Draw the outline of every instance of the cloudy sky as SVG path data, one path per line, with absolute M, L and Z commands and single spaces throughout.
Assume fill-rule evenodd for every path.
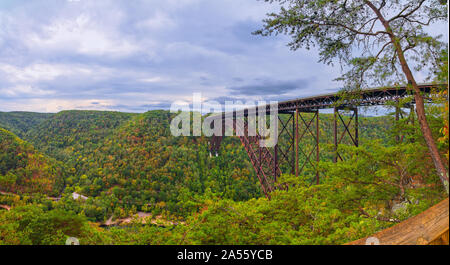
M 252 36 L 251 32 L 260 28 L 266 13 L 278 8 L 262 1 L 250 0 L 82 0 L 0 0 L 0 111 L 10 111 L 19 110 L 45 112 L 55 112 L 68 109 L 88 109 L 142 112 L 152 109 L 168 108 L 174 100 L 191 100 L 193 92 L 201 92 L 204 99 L 222 101 L 229 98 L 256 99 L 287 99 L 337 91 L 339 84 L 332 80 L 340 75 L 340 69 L 318 63 L 317 52 L 302 49 L 292 53 L 286 46 L 288 40 L 285 36 L 267 37 Z

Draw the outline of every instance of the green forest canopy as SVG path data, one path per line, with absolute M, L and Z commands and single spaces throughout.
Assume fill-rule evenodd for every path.
M 271 201 L 264 198 L 246 153 L 239 140 L 233 137 L 225 138 L 219 157 L 210 157 L 206 137 L 172 137 L 169 130 L 170 120 L 176 115 L 165 111 L 152 111 L 141 114 L 89 111 L 64 111 L 44 118 L 34 123 L 41 115 L 27 114 L 28 121 L 13 123 L 7 113 L 1 113 L 0 126 L 7 124 L 12 131 L 20 131 L 24 141 L 5 129 L 1 129 L 0 145 L 3 151 L 0 161 L 0 186 L 3 193 L 0 203 L 14 206 L 11 211 L 0 210 L 0 242 L 7 244 L 63 244 L 64 235 L 80 237 L 83 244 L 123 243 L 143 244 L 334 244 L 356 239 L 392 225 L 424 210 L 446 196 L 433 173 L 424 144 L 418 134 L 417 126 L 402 120 L 395 124 L 392 116 L 360 118 L 361 147 L 342 145 L 339 151 L 346 155 L 345 162 L 331 163 L 330 139 L 321 136 L 322 156 L 320 185 L 311 185 L 308 171 L 299 179 L 285 174 L 282 179 L 296 188 L 273 193 Z M 153 217 L 172 221 L 161 226 L 151 225 L 129 224 L 122 229 L 97 227 L 106 220 L 132 216 L 138 212 L 148 213 Z M 321 114 L 321 135 L 331 135 L 332 114 Z M 437 138 L 442 123 L 440 116 L 429 115 Z M 59 217 L 71 220 L 76 228 L 67 229 L 58 225 Z M 29 232 L 42 222 L 40 218 L 47 220 L 49 229 Z M 400 131 L 406 136 L 402 143 L 396 143 L 394 135 Z M 86 196 L 88 200 L 73 200 L 73 191 Z M 440 146 L 443 153 L 448 147 L 448 142 Z M 307 148 L 311 143 L 306 140 L 303 147 Z M 18 216 L 30 216 L 24 221 Z

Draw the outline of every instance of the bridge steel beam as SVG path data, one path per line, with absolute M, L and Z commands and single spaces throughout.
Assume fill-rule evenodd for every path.
M 221 143 L 225 134 L 225 123 L 224 121 L 225 115 L 223 112 L 221 115 L 222 119 L 221 120 L 221 135 L 218 135 L 214 134 L 210 137 L 209 146 L 210 157 L 214 155 L 213 154 L 216 156 L 218 156 Z M 210 123 L 211 129 L 214 129 L 214 126 L 215 122 Z
M 239 138 L 247 153 L 261 185 L 262 190 L 266 197 L 270 198 L 270 194 L 275 188 L 275 183 L 277 179 L 281 174 L 279 166 L 278 149 L 276 145 L 272 152 L 269 148 L 260 145 L 262 137 L 258 131 L 255 136 L 249 136 L 248 133 L 249 124 L 248 123 L 248 119 L 244 119 L 244 127 L 243 129 L 244 135 L 240 135 Z M 235 133 L 238 129 L 237 127 L 238 125 L 235 118 L 233 118 L 233 129 Z
M 281 145 L 277 144 L 276 149 L 280 155 L 279 159 L 281 163 L 285 162 L 289 166 L 291 174 L 295 174 L 295 158 L 294 154 L 295 150 L 294 151 L 295 145 L 295 116 L 294 118 L 295 113 L 292 112 L 288 113 L 282 113 L 289 115 L 288 121 L 284 122 L 278 114 L 278 120 L 280 125 L 280 129 L 278 137 L 279 141 L 281 140 L 284 135 L 286 135 L 288 141 L 287 148 L 283 149 Z M 292 131 L 290 128 L 292 125 Z
M 279 123 L 279 142 L 280 144 L 281 139 L 288 139 L 285 147 L 279 144 L 278 143 L 274 148 L 274 154 L 273 179 L 276 181 L 280 174 L 282 173 L 280 167 L 283 163 L 287 165 L 291 174 L 294 174 L 298 177 L 304 170 L 307 166 L 311 166 L 316 171 L 316 175 L 314 179 L 314 183 L 319 183 L 319 174 L 317 164 L 320 160 L 320 146 L 319 141 L 320 137 L 319 110 L 297 110 L 294 112 L 284 112 L 279 114 L 288 115 L 290 116 L 285 122 L 279 115 L 278 119 Z M 309 138 L 308 137 L 313 139 L 309 142 L 312 148 L 308 150 L 300 144 Z M 308 117 L 304 114 L 312 114 L 312 116 Z M 299 158 L 303 158 L 301 162 Z
M 317 163 L 319 162 L 320 148 L 319 140 L 320 136 L 319 119 L 319 110 L 315 110 L 303 111 L 298 110 L 296 113 L 296 152 L 296 176 L 298 177 L 299 175 L 304 169 L 308 164 L 314 168 L 316 172 L 315 182 L 318 184 L 319 182 L 319 173 L 317 168 L 317 164 L 314 164 L 313 161 Z M 313 138 L 313 142 L 312 148 L 309 152 L 304 150 L 304 148 L 300 148 L 300 143 L 308 136 Z M 311 113 L 313 114 L 311 118 L 307 118 L 301 113 Z M 305 159 L 301 165 L 299 159 L 300 153 Z M 313 129 L 313 124 L 315 124 L 316 130 Z M 301 126 L 302 128 L 301 133 L 299 130 Z
M 341 144 L 343 140 L 346 135 L 351 139 L 351 144 L 357 147 L 359 146 L 359 134 L 358 107 L 354 107 L 344 108 L 334 107 L 334 139 L 335 151 L 334 162 L 337 162 L 339 160 L 343 161 L 343 157 L 339 154 L 338 149 L 339 144 Z M 344 120 L 343 115 L 341 115 L 341 110 L 346 110 L 351 112 L 348 122 Z M 338 124 L 343 126 L 343 131 L 340 133 Z M 353 133 L 351 129 L 353 123 Z
M 400 98 L 411 97 L 411 90 L 405 86 L 385 87 L 369 89 L 357 92 L 356 96 L 346 100 L 340 93 L 335 93 L 280 102 L 276 105 L 280 114 L 291 114 L 292 124 L 292 133 L 289 137 L 290 141 L 288 150 L 284 150 L 278 145 L 274 148 L 260 147 L 261 135 L 251 136 L 247 134 L 238 137 L 245 148 L 266 196 L 270 198 L 270 192 L 275 188 L 274 183 L 281 174 L 280 163 L 286 161 L 290 166 L 291 172 L 298 176 L 305 166 L 299 167 L 299 156 L 301 152 L 306 158 L 304 162 L 313 165 L 311 156 L 315 152 L 315 160 L 319 162 L 319 117 L 318 113 L 319 109 L 334 108 L 334 142 L 336 154 L 333 161 L 343 160 L 337 148 L 347 134 L 354 146 L 359 146 L 358 115 L 358 106 L 365 106 L 384 105 L 388 102 L 399 100 Z M 300 141 L 304 138 L 305 130 L 315 138 L 315 149 L 306 155 L 300 147 Z M 440 89 L 445 88 L 448 84 L 433 84 L 419 84 L 419 89 L 424 93 L 434 93 L 436 88 Z M 210 152 L 218 152 L 223 136 L 212 136 L 210 144 Z M 239 117 L 247 117 L 253 114 L 258 115 L 258 107 L 243 110 L 239 113 Z M 339 111 L 343 109 L 350 109 L 352 113 L 347 123 Z M 313 120 L 306 122 L 301 113 L 310 112 L 315 113 Z M 282 124 L 282 133 L 289 133 L 288 122 Z M 225 119 L 225 113 L 211 116 L 212 119 Z M 237 113 L 233 113 L 233 131 L 236 131 L 236 121 Z M 316 121 L 316 131 L 314 136 L 311 127 L 314 117 Z M 270 105 L 264 106 L 266 115 L 270 113 Z M 305 125 L 306 129 L 300 132 L 299 125 Z M 414 111 L 411 111 L 411 122 L 414 122 Z M 248 131 L 248 123 L 244 123 L 244 131 Z M 340 132 L 338 124 L 343 126 L 344 131 Z M 320 182 L 318 172 L 316 178 L 316 183 Z M 410 105 L 414 108 L 414 101 L 413 97 Z M 223 125 L 223 133 L 225 130 L 225 125 Z M 277 188 L 287 187 L 283 185 Z M 428 98 L 428 102 L 433 102 Z

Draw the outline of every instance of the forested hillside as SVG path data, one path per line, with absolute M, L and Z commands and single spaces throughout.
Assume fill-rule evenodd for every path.
M 36 127 L 39 124 L 46 120 L 51 118 L 55 114 L 47 113 L 20 112 L 0 112 L 0 127 L 10 131 L 20 137 L 24 137 L 29 130 Z
M 396 122 L 392 115 L 380 117 L 360 117 L 360 147 L 341 146 L 340 151 L 347 159 L 341 163 L 332 163 L 332 114 L 320 114 L 321 162 L 318 166 L 321 177 L 321 185 L 310 185 L 310 178 L 314 171 L 307 171 L 298 179 L 286 174 L 280 180 L 295 188 L 273 193 L 271 201 L 264 197 L 248 157 L 238 138 L 225 137 L 218 156 L 210 156 L 206 137 L 173 137 L 168 127 L 174 115 L 166 111 L 151 111 L 141 114 L 89 111 L 64 111 L 44 118 L 29 113 L 20 122 L 4 123 L 18 118 L 16 113 L 3 113 L 2 126 L 22 131 L 22 139 L 2 128 L 0 132 L 0 192 L 0 204 L 12 206 L 10 211 L 0 210 L 0 244 L 62 244 L 66 238 L 62 235 L 78 236 L 84 244 L 327 244 L 344 243 L 390 226 L 424 210 L 445 196 L 433 169 L 429 167 L 430 160 L 415 124 L 411 124 L 406 118 Z M 430 121 L 437 139 L 442 122 L 437 109 L 430 108 Z M 100 228 L 101 225 L 128 218 L 129 222 L 121 228 Z M 311 147 L 313 138 L 305 138 L 301 146 L 306 150 Z M 280 138 L 280 147 L 284 149 L 289 142 Z M 86 199 L 74 199 L 73 192 L 83 195 Z M 448 148 L 448 142 L 440 145 L 443 154 Z M 404 137 L 400 144 L 394 137 L 400 133 Z M 59 225 L 65 221 L 70 229 Z M 134 215 L 147 217 L 134 219 Z M 19 221 L 21 229 L 15 228 Z M 140 224 L 147 218 L 147 224 Z
M 172 137 L 169 130 L 170 119 L 175 116 L 166 111 L 152 111 L 140 115 L 114 112 L 79 111 L 63 111 L 37 125 L 27 132 L 25 138 L 32 143 L 40 150 L 64 163 L 69 173 L 64 179 L 67 192 L 74 191 L 94 199 L 93 205 L 85 205 L 76 209 L 78 211 L 89 209 L 87 215 L 97 221 L 103 221 L 111 216 L 124 217 L 135 211 L 152 211 L 157 214 L 166 211 L 176 215 L 185 216 L 198 208 L 198 196 L 207 193 L 235 200 L 247 200 L 261 195 L 259 186 L 245 152 L 238 139 L 227 139 L 224 143 L 224 150 L 220 157 L 209 158 L 206 139 L 202 137 Z
M 29 193 L 41 193 L 51 195 L 58 195 L 62 192 L 64 183 L 66 177 L 66 173 L 62 163 L 58 162 L 54 159 L 50 158 L 35 150 L 32 145 L 20 139 L 12 133 L 4 129 L 0 128 L 0 191 L 24 194 Z
M 35 145 L 40 150 L 62 161 L 68 161 L 73 155 L 77 155 L 76 151 L 88 153 L 93 150 L 108 136 L 113 133 L 113 129 L 117 128 L 136 114 L 113 112 L 87 111 L 62 111 L 41 122 L 36 124 L 24 135 L 24 139 L 26 139 Z

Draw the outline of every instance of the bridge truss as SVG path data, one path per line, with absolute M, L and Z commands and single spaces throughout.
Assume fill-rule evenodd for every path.
M 261 113 L 270 114 L 270 105 L 256 107 L 233 112 L 214 115 L 209 117 L 212 120 L 222 122 L 222 134 L 210 137 L 210 152 L 218 154 L 227 125 L 225 117 L 231 117 L 233 132 L 244 131 L 239 138 L 246 151 L 258 178 L 265 196 L 270 197 L 270 192 L 276 189 L 285 188 L 283 184 L 277 183 L 277 180 L 282 173 L 281 166 L 282 164 L 286 172 L 298 177 L 309 165 L 315 172 L 314 183 L 320 183 L 320 176 L 316 166 L 320 159 L 320 150 L 319 109 L 334 109 L 333 137 L 335 150 L 333 161 L 337 162 L 344 159 L 338 151 L 338 146 L 343 143 L 345 137 L 346 142 L 355 146 L 359 146 L 359 134 L 358 107 L 394 104 L 396 108 L 396 119 L 403 118 L 402 107 L 399 103 L 402 98 L 411 97 L 411 101 L 407 105 L 411 110 L 410 115 L 414 112 L 414 100 L 411 90 L 404 86 L 368 89 L 359 91 L 343 92 L 285 101 L 277 103 L 278 111 L 278 140 L 288 142 L 283 146 L 278 143 L 272 148 L 261 146 L 260 142 L 263 138 L 258 131 L 255 135 L 249 135 L 249 114 L 257 115 Z M 443 86 L 442 84 L 420 84 L 419 88 L 425 94 L 429 94 Z M 307 137 L 312 145 L 308 151 L 303 143 Z M 403 140 L 404 136 L 398 136 L 397 141 Z M 238 118 L 243 118 L 244 122 L 238 122 Z M 282 120 L 282 116 L 288 117 Z M 428 98 L 428 103 L 432 100 Z M 412 123 L 413 118 L 409 118 Z

